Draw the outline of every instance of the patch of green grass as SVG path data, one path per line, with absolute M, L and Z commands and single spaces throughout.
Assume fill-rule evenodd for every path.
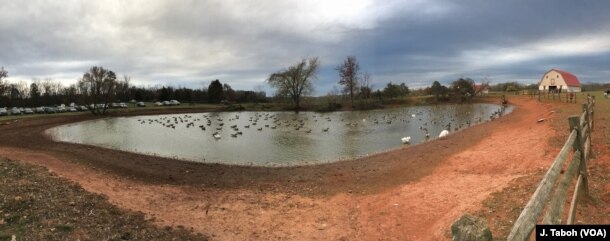
M 74 230 L 74 226 L 69 224 L 60 224 L 55 226 L 56 230 L 63 232 L 72 232 Z
M 9 241 L 11 239 L 11 235 L 7 234 L 0 230 L 0 241 Z

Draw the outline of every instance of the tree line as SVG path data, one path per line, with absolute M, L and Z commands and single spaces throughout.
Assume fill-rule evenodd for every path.
M 404 82 L 399 84 L 390 82 L 381 89 L 373 90 L 372 83 L 372 78 L 369 73 L 360 71 L 360 64 L 355 56 L 348 56 L 336 69 L 339 77 L 337 83 L 341 86 L 341 90 L 333 89 L 326 97 L 331 97 L 334 107 L 339 106 L 336 100 L 335 96 L 345 96 L 349 101 L 352 107 L 364 103 L 370 103 L 370 100 L 378 100 L 391 99 L 403 97 L 411 94 L 416 95 L 432 95 L 436 97 L 437 101 L 465 101 L 477 95 L 484 88 L 475 88 L 475 82 L 469 78 L 461 78 L 451 83 L 450 86 L 444 86 L 439 81 L 434 81 L 431 86 L 421 89 L 412 92 Z M 307 59 L 303 59 L 299 62 L 284 69 L 270 75 L 267 81 L 270 85 L 276 89 L 276 97 L 285 98 L 291 100 L 295 110 L 301 109 L 301 100 L 303 96 L 307 96 L 313 93 L 314 84 L 312 82 L 316 77 L 318 70 L 320 64 L 317 57 Z M 490 83 L 482 83 L 483 87 L 488 87 Z M 354 103 L 359 101 L 362 103 Z
M 221 83 L 219 79 L 212 81 L 209 86 L 198 89 L 182 87 L 162 86 L 136 86 L 131 83 L 131 78 L 126 75 L 119 77 L 111 70 L 98 66 L 92 66 L 76 83 L 65 86 L 61 82 L 49 78 L 41 80 L 33 79 L 29 84 L 25 81 L 8 81 L 8 71 L 0 66 L 0 107 L 23 107 L 54 106 L 62 104 L 68 104 L 73 102 L 80 105 L 101 104 L 106 104 L 114 102 L 127 102 L 131 100 L 150 102 L 157 101 L 177 100 L 186 103 L 219 103 L 226 101 L 231 103 L 266 102 L 266 95 L 265 91 L 235 90 L 227 83 Z M 95 108 L 91 111 L 97 114 L 104 114 L 106 110 L 102 108 Z

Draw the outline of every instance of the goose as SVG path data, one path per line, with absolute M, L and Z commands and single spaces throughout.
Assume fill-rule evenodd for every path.
M 328 126 L 327 128 L 323 129 L 323 132 L 328 132 L 329 128 Z
M 444 130 L 440 132 L 439 137 L 439 138 L 443 138 L 449 135 L 449 131 L 448 130 Z
M 216 134 L 212 136 L 216 139 L 221 139 L 221 138 L 220 134 Z
M 409 136 L 401 138 L 402 143 L 405 144 L 409 144 L 411 138 L 412 137 Z

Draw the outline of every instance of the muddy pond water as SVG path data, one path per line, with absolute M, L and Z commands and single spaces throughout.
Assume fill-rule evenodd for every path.
M 512 107 L 503 108 L 499 105 L 487 104 L 455 104 L 448 105 L 425 106 L 362 111 L 321 113 L 311 112 L 222 112 L 126 117 L 108 118 L 69 124 L 47 130 L 47 134 L 57 141 L 85 144 L 126 151 L 200 162 L 242 165 L 273 166 L 304 165 L 329 162 L 366 155 L 407 145 L 412 145 L 436 139 L 443 130 L 454 132 L 464 128 L 497 118 L 512 111 Z M 403 137 L 410 137 L 408 143 L 403 143 Z

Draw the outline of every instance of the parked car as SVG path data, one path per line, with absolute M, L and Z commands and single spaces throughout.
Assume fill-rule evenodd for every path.
M 169 103 L 169 105 L 173 105 L 171 106 L 176 105 L 180 105 L 180 102 L 176 100 L 170 100 Z
M 2 107 L 0 109 L 0 116 L 4 116 L 8 115 L 8 112 L 6 108 Z
M 139 107 L 146 107 L 146 104 L 143 102 L 137 102 L 136 106 Z
M 37 107 L 33 110 L 37 113 L 44 113 L 45 111 L 45 107 Z
M 52 113 L 57 113 L 57 109 L 54 107 L 45 107 L 45 113 L 51 114 Z
M 118 103 L 111 103 L 110 106 L 110 108 L 119 108 L 120 106 L 120 104 Z
M 57 112 L 61 113 L 66 112 L 66 110 L 65 106 L 66 105 L 57 107 Z
M 80 110 L 83 111 L 87 111 L 88 109 L 88 107 L 84 105 L 82 106 L 80 106 Z
M 124 103 L 119 103 L 119 107 L 122 108 L 128 108 L 128 106 Z
M 72 101 L 69 105 L 69 107 L 77 107 L 77 105 L 73 102 Z
M 167 106 L 171 104 L 170 103 L 169 101 L 164 101 L 162 102 L 163 106 Z
M 11 110 L 11 115 L 21 115 L 22 113 L 19 108 L 15 107 L 14 106 Z
M 154 105 L 157 106 L 161 106 L 164 104 L 160 102 L 155 102 Z
M 34 114 L 34 111 L 30 108 L 24 108 L 23 113 L 26 114 Z
M 77 112 L 78 110 L 74 107 L 69 107 L 65 109 L 69 112 Z

